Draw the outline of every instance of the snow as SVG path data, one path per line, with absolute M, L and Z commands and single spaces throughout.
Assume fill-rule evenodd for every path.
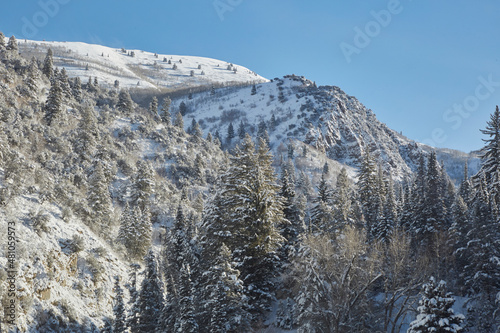
M 171 55 L 159 54 L 155 58 L 155 53 L 138 50 L 128 50 L 124 53 L 119 49 L 98 45 L 79 42 L 55 42 L 18 40 L 20 53 L 27 57 L 35 56 L 42 61 L 48 48 L 51 48 L 54 54 L 54 66 L 66 68 L 69 78 L 79 76 L 85 84 L 89 77 L 97 77 L 100 84 L 110 87 L 114 85 L 115 80 L 119 80 L 120 86 L 125 88 L 156 89 L 166 88 L 171 89 L 183 89 L 193 87 L 217 85 L 242 84 L 267 82 L 267 79 L 240 65 L 234 65 L 237 69 L 236 73 L 226 67 L 230 64 L 225 61 L 203 57 L 180 55 Z M 165 58 L 171 61 L 170 65 L 162 60 Z M 135 57 L 130 56 L 127 52 L 135 52 Z M 196 73 L 193 77 L 189 74 L 192 70 Z M 174 64 L 178 67 L 176 71 L 172 69 Z M 88 64 L 89 69 L 85 70 Z

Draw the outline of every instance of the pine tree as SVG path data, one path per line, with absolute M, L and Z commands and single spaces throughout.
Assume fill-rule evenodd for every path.
M 251 93 L 251 95 L 256 95 L 257 94 L 257 90 L 255 84 L 252 86 Z
M 127 251 L 131 258 L 136 259 L 143 258 L 146 254 L 148 249 L 151 245 L 152 228 L 149 211 L 146 207 L 142 212 L 138 205 L 132 208 L 131 209 L 127 203 L 120 220 L 120 225 L 118 237 L 118 240 L 123 243 Z
M 82 85 L 80 77 L 76 77 L 74 80 L 72 87 L 72 94 L 76 101 L 79 102 L 81 101 L 82 97 Z
M 97 145 L 100 139 L 99 130 L 97 122 L 97 118 L 92 105 L 85 105 L 80 110 L 81 114 L 81 118 L 78 123 L 77 136 L 73 144 L 75 153 L 77 153 L 81 161 L 88 163 L 92 160 L 93 157 L 96 152 Z
M 234 128 L 232 122 L 230 122 L 230 124 L 228 126 L 226 140 L 227 143 L 230 144 L 232 140 L 235 136 Z
M 118 276 L 115 276 L 115 284 L 114 291 L 116 296 L 115 299 L 115 305 L 113 310 L 114 314 L 113 333 L 122 333 L 127 332 L 126 323 L 126 315 L 124 302 L 123 297 L 123 290 L 120 285 L 120 280 Z
M 313 201 L 314 205 L 311 211 L 311 223 L 310 227 L 311 231 L 315 234 L 320 233 L 332 233 L 336 227 L 333 224 L 332 198 L 332 193 L 331 189 L 328 185 L 325 178 L 325 174 L 323 172 L 320 182 L 318 186 L 318 193 L 317 197 Z
M 137 161 L 137 172 L 134 178 L 131 190 L 131 206 L 138 206 L 143 212 L 146 207 L 150 205 L 150 197 L 154 192 L 155 184 L 154 175 L 154 171 L 150 162 L 142 160 Z
M 198 122 L 194 121 L 194 122 L 191 128 L 191 141 L 196 144 L 201 143 L 203 135 L 202 129 L 201 128 Z
M 63 93 L 58 80 L 54 80 L 53 84 L 52 84 L 44 107 L 45 115 L 45 120 L 49 126 L 56 120 L 60 118 L 63 112 Z
M 496 203 L 500 203 L 500 191 L 497 190 L 500 185 L 500 178 L 499 180 L 500 172 L 500 111 L 497 105 L 495 112 L 491 115 L 489 120 L 485 129 L 480 131 L 484 134 L 488 136 L 488 138 L 483 140 L 486 144 L 481 151 L 481 159 L 482 163 L 480 172 L 484 174 L 487 185 L 490 192 L 495 191 L 495 199 Z
M 95 161 L 92 172 L 89 178 L 88 185 L 89 183 L 88 189 L 87 200 L 91 210 L 89 216 L 91 219 L 90 223 L 97 226 L 100 231 L 107 232 L 109 227 L 110 219 L 112 211 L 112 203 L 108 187 L 108 183 L 105 177 L 101 161 Z
M 467 205 L 470 204 L 473 194 L 473 189 L 471 181 L 468 175 L 468 163 L 466 162 L 464 166 L 464 176 L 462 181 L 459 187 L 458 193 L 462 198 Z
M 122 89 L 119 94 L 118 98 L 119 98 L 118 102 L 116 106 L 119 111 L 127 115 L 131 113 L 133 110 L 133 102 L 128 91 L 123 89 Z
M 334 207 L 333 212 L 336 225 L 341 230 L 350 222 L 351 218 L 351 192 L 348 174 L 347 175 L 347 170 L 343 167 L 338 175 L 335 189 L 333 203 L 334 201 Z
M 72 96 L 72 92 L 69 84 L 69 80 L 65 68 L 63 68 L 59 73 L 58 77 L 57 78 L 59 81 L 64 97 L 69 100 Z
M 138 302 L 139 306 L 138 327 L 141 332 L 155 332 L 155 330 L 159 324 L 159 317 L 164 303 L 163 288 L 158 271 L 156 257 L 151 249 L 144 259 L 146 267 L 143 273 L 145 278 L 142 282 Z
M 129 292 L 130 297 L 128 302 L 129 308 L 127 319 L 127 327 L 131 333 L 141 333 L 139 326 L 139 292 L 137 284 L 137 273 L 140 267 L 138 264 L 130 264 L 131 270 L 129 274 L 129 281 L 130 281 L 127 285 Z
M 429 157 L 426 181 L 427 185 L 427 189 L 425 197 L 425 207 L 423 213 L 425 217 L 425 225 L 423 226 L 424 230 L 422 230 L 421 234 L 424 239 L 437 232 L 443 230 L 445 222 L 445 209 L 441 184 L 441 180 L 439 166 L 437 162 L 435 151 L 432 151 Z M 429 239 L 425 240 L 429 242 Z
M 251 138 L 247 135 L 244 140 L 241 147 L 236 149 L 229 168 L 223 175 L 219 185 L 220 189 L 214 198 L 214 203 L 206 206 L 208 210 L 204 215 L 204 226 L 206 243 L 220 246 L 224 242 L 232 252 L 237 268 L 241 273 L 241 278 L 245 285 L 246 291 L 253 313 L 257 313 L 267 311 L 271 301 L 274 297 L 272 279 L 279 264 L 276 260 L 277 251 L 284 241 L 277 228 L 284 220 L 281 200 L 278 195 L 279 190 L 272 166 L 272 156 L 262 140 L 257 152 Z
M 490 295 L 500 288 L 500 266 L 497 259 L 500 258 L 500 228 L 495 213 L 496 204 L 493 198 L 488 194 L 486 178 L 487 177 L 483 176 L 477 190 L 471 206 L 471 227 L 466 236 L 466 247 L 462 256 L 468 261 L 463 269 L 463 276 L 469 293 Z
M 0 31 L 0 50 L 4 49 L 5 47 L 5 36 L 2 31 L 1 33 Z
M 419 303 L 417 318 L 410 324 L 410 328 L 408 329 L 407 333 L 428 332 L 444 333 L 453 332 L 460 332 L 464 329 L 461 325 L 464 319 L 464 316 L 460 314 L 454 314 L 452 307 L 455 301 L 454 297 L 451 297 L 451 293 L 446 292 L 446 284 L 443 280 L 436 284 L 435 278 L 431 277 L 429 283 L 424 284 L 422 297 Z
M 185 116 L 187 112 L 187 107 L 184 101 L 182 101 L 179 106 L 179 113 L 183 116 Z
M 238 135 L 240 139 L 244 139 L 246 134 L 245 127 L 243 121 L 240 121 L 240 123 L 238 129 Z
M 168 97 L 166 97 L 163 101 L 162 107 L 161 110 L 162 111 L 161 118 L 164 123 L 168 126 L 171 124 L 171 116 L 170 111 L 171 99 Z
M 17 51 L 18 49 L 18 44 L 16 39 L 15 36 L 11 36 L 9 39 L 7 46 L 7 50 Z
M 267 130 L 267 126 L 263 119 L 259 124 L 258 127 L 257 138 L 263 140 L 266 144 L 268 146 L 270 145 L 270 141 L 269 136 Z
M 154 96 L 149 106 L 149 110 L 153 115 L 157 116 L 158 112 L 158 100 L 156 96 Z
M 377 182 L 376 167 L 371 155 L 367 152 L 363 155 L 359 173 L 357 184 L 359 199 L 364 217 L 366 230 L 369 240 L 373 238 L 373 228 L 377 221 L 377 213 L 379 201 L 379 196 Z
M 28 70 L 28 74 L 25 82 L 27 88 L 30 95 L 36 98 L 37 98 L 39 79 L 40 81 L 40 73 L 39 71 L 37 62 L 35 58 L 33 57 L 30 63 Z
M 177 112 L 174 120 L 173 125 L 182 130 L 184 130 L 184 122 L 182 114 L 179 112 Z
M 178 319 L 177 327 L 179 332 L 194 333 L 199 332 L 199 327 L 196 321 L 195 316 L 194 310 L 193 289 L 193 284 L 191 278 L 191 272 L 189 264 L 183 263 L 181 268 L 180 275 L 180 281 L 179 294 L 180 298 L 179 303 L 179 309 L 180 315 Z
M 45 76 L 50 79 L 52 78 L 54 70 L 53 59 L 53 53 L 51 49 L 49 48 L 47 51 L 46 56 L 44 62 L 42 71 Z
M 209 313 L 207 330 L 214 333 L 237 332 L 247 332 L 249 328 L 249 313 L 247 312 L 248 306 L 246 302 L 246 298 L 243 293 L 244 291 L 243 283 L 239 278 L 240 272 L 234 268 L 235 264 L 232 259 L 232 254 L 227 246 L 223 244 L 217 256 L 206 273 L 206 277 L 208 281 L 205 290 L 206 297 L 203 306 L 204 310 Z

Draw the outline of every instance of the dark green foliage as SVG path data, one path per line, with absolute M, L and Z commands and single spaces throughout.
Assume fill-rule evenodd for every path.
M 232 122 L 231 122 L 228 127 L 227 130 L 226 142 L 229 144 L 230 144 L 232 140 L 235 136 L 234 128 Z
M 119 98 L 118 102 L 116 106 L 118 110 L 126 114 L 130 114 L 133 110 L 133 102 L 128 91 L 122 89 L 119 94 Z
M 160 313 L 163 307 L 164 300 L 162 283 L 160 279 L 156 257 L 151 249 L 144 259 L 146 267 L 143 273 L 144 275 L 144 279 L 142 283 L 138 301 L 139 306 L 138 307 L 139 312 L 138 319 L 138 328 L 140 332 L 154 332 L 158 325 Z
M 278 195 L 279 187 L 275 184 L 276 179 L 271 165 L 272 156 L 264 142 L 261 141 L 257 152 L 251 138 L 247 135 L 244 140 L 241 147 L 236 149 L 229 168 L 222 177 L 219 189 L 215 194 L 204 215 L 205 246 L 214 247 L 220 247 L 224 242 L 232 252 L 236 267 L 241 273 L 241 278 L 246 288 L 245 294 L 249 297 L 249 301 L 253 313 L 262 313 L 266 311 L 274 297 L 273 292 L 272 281 L 277 265 L 276 254 L 284 240 L 276 228 L 284 221 L 282 204 Z
M 52 125 L 52 123 L 60 118 L 63 112 L 63 93 L 58 80 L 54 80 L 51 86 L 47 100 L 44 107 L 45 115 L 45 120 L 48 126 Z
M 113 310 L 114 314 L 113 333 L 122 333 L 127 332 L 126 325 L 126 315 L 124 302 L 123 297 L 123 290 L 120 285 L 120 280 L 117 275 L 115 278 L 115 285 L 114 289 L 115 295 L 115 304 Z
M 187 107 L 184 101 L 182 101 L 179 106 L 179 113 L 183 116 L 185 116 L 188 110 L 187 111 Z
M 54 69 L 53 62 L 53 53 L 51 49 L 49 48 L 47 51 L 47 53 L 44 62 L 42 71 L 45 76 L 50 79 L 51 77 L 52 79 Z
M 455 315 L 452 307 L 455 301 L 454 297 L 451 297 L 451 293 L 446 292 L 446 284 L 443 280 L 436 284 L 435 278 L 431 277 L 429 282 L 423 286 L 423 291 L 421 300 L 419 302 L 417 319 L 410 323 L 410 327 L 407 332 L 410 333 L 415 333 L 419 332 L 423 333 L 432 332 L 440 333 L 457 332 L 461 332 L 463 329 L 461 325 L 464 319 L 464 315 Z
M 166 97 L 163 101 L 162 107 L 161 110 L 162 111 L 161 115 L 161 119 L 166 125 L 170 125 L 171 123 L 171 118 L 170 109 L 171 101 L 169 97 Z

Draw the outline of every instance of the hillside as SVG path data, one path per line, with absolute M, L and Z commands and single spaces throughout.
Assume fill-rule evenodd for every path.
M 184 96 L 174 100 L 173 106 L 179 108 L 180 103 L 187 105 L 186 118 L 192 120 L 184 122 L 187 129 L 194 118 L 205 132 L 219 132 L 224 143 L 231 123 L 236 133 L 242 125 L 242 131 L 255 135 L 259 133 L 259 126 L 265 126 L 272 147 L 276 148 L 290 140 L 299 141 L 311 146 L 324 153 L 332 160 L 354 167 L 358 167 L 362 154 L 366 152 L 373 154 L 377 162 L 397 180 L 402 180 L 410 176 L 416 167 L 416 163 L 420 154 L 427 154 L 433 149 L 437 151 L 439 160 L 443 162 L 451 178 L 460 181 L 463 177 L 463 165 L 468 159 L 472 175 L 479 169 L 477 156 L 447 149 L 437 149 L 423 145 L 403 136 L 379 121 L 373 111 L 367 108 L 353 96 L 349 96 L 339 88 L 334 86 L 324 86 L 316 87 L 312 81 L 291 74 L 282 79 L 276 78 L 270 82 L 255 85 L 255 95 L 250 86 L 218 89 L 215 94 L 205 92 L 194 94 L 191 99 Z
M 435 282 L 431 275 L 447 281 L 458 304 L 453 309 L 468 314 L 467 324 L 479 328 L 478 318 L 492 318 L 484 324 L 495 325 L 497 304 L 491 286 L 498 278 L 498 246 L 500 231 L 496 233 L 499 195 L 496 189 L 498 171 L 481 174 L 478 188 L 468 179 L 462 183 L 463 163 L 468 160 L 472 175 L 480 168 L 477 156 L 425 146 L 403 136 L 377 120 L 374 112 L 336 86 L 316 86 L 311 80 L 293 75 L 268 81 L 250 72 L 244 82 L 230 80 L 242 70 L 218 72 L 215 60 L 203 59 L 203 66 L 213 66 L 199 82 L 197 77 L 167 75 L 160 85 L 153 85 L 153 77 L 164 75 L 153 69 L 137 88 L 134 66 L 147 67 L 137 50 L 135 58 L 115 49 L 89 45 L 89 68 L 99 79 L 81 82 L 84 61 L 72 67 L 70 62 L 87 53 L 85 44 L 75 43 L 63 50 L 58 43 L 29 42 L 17 44 L 12 39 L 0 49 L 0 227 L 5 231 L 0 249 L 0 301 L 4 307 L 0 320 L 6 328 L 12 303 L 16 332 L 111 332 L 110 325 L 135 332 L 196 332 L 203 331 L 286 332 L 321 330 L 331 332 L 403 331 L 415 317 L 421 286 Z M 116 68 L 99 58 L 106 49 L 116 58 Z M 447 296 L 444 314 L 450 314 L 454 299 Z M 197 58 L 185 56 L 180 64 L 194 66 Z M 54 57 L 44 61 L 46 45 L 54 49 Z M 63 63 L 69 78 L 56 67 Z
M 80 77 L 82 82 L 86 82 L 90 77 L 97 78 L 101 85 L 112 88 L 118 79 L 121 88 L 134 88 L 164 90 L 173 90 L 214 86 L 234 85 L 266 82 L 267 80 L 248 69 L 239 65 L 229 63 L 225 61 L 201 57 L 177 55 L 167 55 L 148 52 L 141 50 L 130 50 L 116 49 L 104 46 L 77 42 L 56 42 L 34 41 L 19 41 L 19 51 L 25 58 L 29 59 L 33 56 L 42 61 L 50 47 L 54 54 L 54 65 L 61 68 L 65 67 L 69 77 Z

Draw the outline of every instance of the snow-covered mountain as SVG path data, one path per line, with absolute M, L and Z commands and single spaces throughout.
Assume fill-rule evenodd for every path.
M 79 42 L 44 42 L 26 40 L 28 41 L 19 41 L 19 52 L 28 59 L 33 56 L 42 61 L 48 49 L 53 50 L 54 65 L 61 68 L 65 67 L 70 78 L 78 76 L 86 83 L 89 77 L 97 77 L 99 84 L 112 87 L 117 79 L 121 88 L 148 88 L 157 90 L 164 89 L 171 90 L 213 85 L 220 86 L 267 82 L 265 78 L 244 67 L 224 61 L 202 57 L 160 54 L 138 50 L 126 50 Z
M 270 138 L 271 145 L 275 148 L 289 140 L 300 141 L 324 152 L 329 158 L 356 168 L 361 154 L 367 151 L 374 155 L 380 165 L 392 173 L 394 178 L 400 180 L 411 174 L 421 153 L 427 153 L 433 148 L 416 142 L 389 128 L 378 120 L 373 111 L 365 107 L 361 102 L 334 86 L 324 86 L 318 87 L 311 81 L 293 74 L 285 77 L 256 85 L 252 94 L 253 87 L 234 87 L 218 89 L 216 93 L 204 92 L 192 95 L 190 100 L 186 95 L 174 100 L 174 108 L 178 108 L 183 101 L 187 108 L 186 119 L 192 118 L 198 121 L 205 132 L 219 132 L 222 140 L 226 139 L 229 125 L 232 124 L 237 136 L 241 124 L 246 132 L 257 136 L 259 124 L 264 122 Z M 468 159 L 471 166 L 471 173 L 478 169 L 478 157 L 448 149 L 437 149 L 439 157 L 444 163 L 452 178 L 458 180 L 462 178 L 464 164 Z M 192 121 L 186 120 L 184 126 L 189 127 Z

